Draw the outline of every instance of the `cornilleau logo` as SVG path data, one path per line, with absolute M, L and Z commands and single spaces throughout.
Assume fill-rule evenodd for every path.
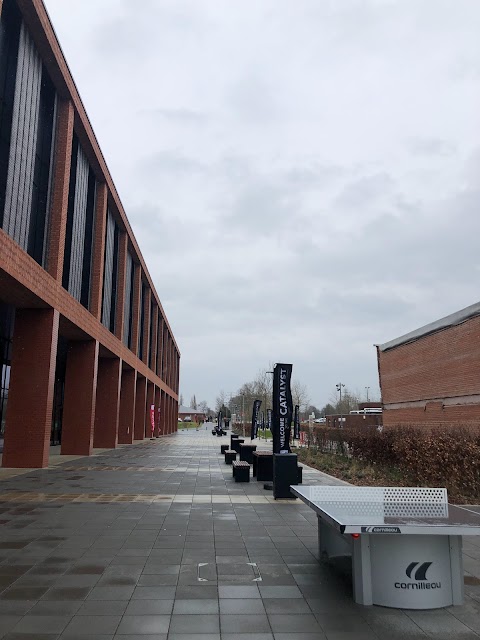
M 427 578 L 426 575 L 429 568 L 432 564 L 432 562 L 427 562 L 421 563 L 415 562 L 411 562 L 407 567 L 405 572 L 408 578 L 416 580 L 418 582 L 395 582 L 394 586 L 397 589 L 412 590 L 428 590 L 441 588 L 441 582 L 427 582 Z
M 402 530 L 398 527 L 390 526 L 369 526 L 365 527 L 361 527 L 361 533 L 370 533 L 391 534 L 400 534 Z
M 428 569 L 432 563 L 430 562 L 425 562 L 420 565 L 415 572 L 414 579 L 424 581 L 426 580 L 426 573 Z M 411 579 L 413 577 L 411 576 L 413 569 L 420 563 L 416 562 L 412 562 L 407 566 L 406 573 L 407 577 Z

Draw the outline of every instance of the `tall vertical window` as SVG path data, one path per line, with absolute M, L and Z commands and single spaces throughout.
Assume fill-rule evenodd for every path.
M 15 90 L 15 86 L 21 18 L 15 3 L 11 0 L 4 0 L 2 10 L 0 14 L 0 226 L 3 227 L 5 200 L 9 159 Z
M 133 321 L 133 305 L 134 283 L 134 274 L 135 270 L 132 257 L 129 251 L 127 251 L 126 270 L 126 285 L 124 307 L 124 320 L 123 343 L 129 348 L 131 349 Z
M 153 341 L 154 331 L 153 329 L 154 311 L 153 294 L 150 299 L 150 325 L 149 323 L 150 329 L 149 337 L 148 356 L 148 367 L 152 369 L 152 361 Z
M 145 313 L 144 304 L 146 292 L 146 286 L 142 280 L 141 284 L 140 307 L 140 317 L 139 334 L 138 349 L 137 356 L 141 359 L 143 354 L 144 338 L 145 317 Z
M 119 230 L 114 218 L 110 210 L 107 210 L 107 217 L 105 247 L 104 274 L 102 312 L 102 324 L 112 332 L 115 332 L 115 322 L 118 280 L 118 262 L 119 240 Z
M 90 289 L 90 278 L 95 204 L 96 182 L 95 177 L 76 135 L 74 133 L 72 147 L 66 233 L 63 272 L 63 287 L 75 298 L 88 308 Z
M 1 20 L 0 40 L 0 221 L 4 230 L 41 265 L 45 266 L 45 245 L 48 220 L 51 177 L 53 164 L 53 145 L 55 124 L 56 96 L 54 88 L 33 41 L 14 4 L 8 0 L 3 9 Z

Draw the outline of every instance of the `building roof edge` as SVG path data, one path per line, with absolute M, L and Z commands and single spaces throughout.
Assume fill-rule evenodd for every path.
M 382 352 L 386 351 L 406 343 L 414 341 L 418 339 L 439 331 L 462 323 L 476 316 L 480 315 L 480 301 L 461 310 L 426 325 L 388 342 L 378 345 L 378 349 Z

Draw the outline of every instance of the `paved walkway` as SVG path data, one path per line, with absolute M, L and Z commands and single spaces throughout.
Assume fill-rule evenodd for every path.
M 350 582 L 317 560 L 317 530 L 314 512 L 297 501 L 274 501 L 261 483 L 235 484 L 218 450 L 228 439 L 213 437 L 210 431 L 190 431 L 85 458 L 71 459 L 46 469 L 0 479 L 0 638 L 7 640 L 113 640 L 348 640 L 389 640 L 433 637 L 466 640 L 480 637 L 480 540 L 465 540 L 466 587 L 467 597 L 465 606 L 424 612 L 357 606 L 352 600 Z M 314 470 L 304 469 L 304 483 L 332 484 L 332 479 Z

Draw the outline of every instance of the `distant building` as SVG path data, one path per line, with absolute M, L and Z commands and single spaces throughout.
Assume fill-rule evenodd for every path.
M 404 425 L 478 425 L 480 421 L 480 302 L 466 308 L 377 347 L 379 377 L 383 403 L 383 426 Z
M 205 412 L 200 410 L 196 410 L 185 406 L 179 405 L 178 410 L 178 419 L 185 422 L 185 418 L 191 418 L 191 421 L 196 421 L 205 420 L 207 416 Z

